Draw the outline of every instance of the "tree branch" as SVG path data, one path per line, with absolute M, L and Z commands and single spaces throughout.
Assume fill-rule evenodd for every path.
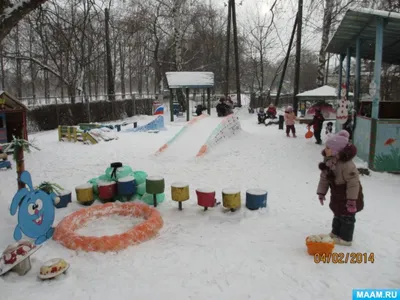
M 17 25 L 19 21 L 32 11 L 47 1 L 48 0 L 31 0 L 29 1 L 25 0 L 21 0 L 17 2 L 17 3 L 6 8 L 3 7 L 0 12 L 0 42 L 9 34 L 13 27 Z

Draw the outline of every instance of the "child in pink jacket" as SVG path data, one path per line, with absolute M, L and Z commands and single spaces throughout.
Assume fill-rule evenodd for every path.
M 291 106 L 288 106 L 285 112 L 284 118 L 286 126 L 286 133 L 287 137 L 290 137 L 290 130 L 292 133 L 294 138 L 296 135 L 295 125 L 296 117 Z

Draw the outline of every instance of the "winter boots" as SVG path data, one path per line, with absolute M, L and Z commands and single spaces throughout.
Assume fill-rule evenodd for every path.
M 332 223 L 332 232 L 328 235 L 334 240 L 335 244 L 345 246 L 351 246 L 352 242 L 355 225 L 356 220 L 354 215 L 349 215 L 351 216 L 334 216 Z

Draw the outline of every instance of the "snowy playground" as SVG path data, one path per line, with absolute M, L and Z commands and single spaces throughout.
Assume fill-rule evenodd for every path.
M 244 107 L 227 118 L 217 118 L 214 113 L 184 122 L 170 122 L 157 116 L 147 116 L 123 121 L 121 131 L 113 131 L 114 139 L 93 144 L 62 142 L 57 138 L 58 130 L 36 133 L 28 137 L 42 150 L 25 154 L 25 169 L 31 173 L 34 186 L 44 181 L 54 182 L 72 191 L 72 202 L 66 207 L 55 210 L 54 227 L 67 217 L 87 208 L 76 201 L 75 188 L 102 174 L 114 162 L 119 162 L 135 171 L 143 171 L 153 180 L 164 179 L 163 186 L 154 185 L 153 192 L 165 191 L 165 197 L 157 198 L 157 207 L 153 208 L 151 194 L 145 201 L 152 210 L 142 219 L 133 213 L 100 214 L 75 231 L 88 239 L 126 233 L 135 225 L 155 218 L 152 229 L 160 231 L 150 240 L 126 247 L 122 250 L 105 252 L 72 250 L 58 240 L 49 238 L 31 257 L 31 270 L 23 277 L 11 271 L 0 278 L 0 291 L 2 298 L 17 300 L 28 299 L 174 299 L 179 300 L 194 299 L 254 299 L 261 300 L 296 299 L 303 300 L 326 299 L 339 300 L 350 299 L 354 288 L 398 288 L 400 284 L 399 234 L 400 222 L 398 217 L 400 188 L 398 175 L 371 172 L 371 176 L 361 176 L 365 198 L 365 209 L 357 215 L 354 243 L 351 247 L 335 246 L 335 253 L 365 253 L 375 259 L 360 263 L 317 263 L 307 252 L 305 240 L 308 235 L 330 233 L 332 214 L 327 205 L 321 206 L 316 195 L 322 147 L 305 138 L 306 126 L 297 124 L 298 139 L 287 138 L 284 131 L 275 126 L 259 126 L 254 115 Z M 13 161 L 13 170 L 1 171 L 0 249 L 14 243 L 13 234 L 18 218 L 10 215 L 10 206 L 17 189 L 15 166 Z M 217 202 L 223 202 L 222 191 L 227 189 L 240 191 L 241 207 L 224 207 L 226 203 L 205 210 L 198 203 L 196 189 L 214 190 Z M 51 258 L 61 258 L 69 264 L 69 270 L 49 282 L 37 278 L 42 265 Z M 266 206 L 256 210 L 246 208 L 246 192 L 250 189 L 267 190 Z M 185 182 L 189 188 L 189 200 L 184 202 L 182 211 L 177 208 L 180 195 L 171 195 L 171 186 L 177 182 Z M 112 204 L 96 201 L 88 207 L 94 212 L 120 203 Z M 130 203 L 142 203 L 137 200 L 121 204 L 128 209 Z M 358 167 L 365 167 L 365 163 L 356 159 Z M 133 128 L 133 121 L 137 122 L 137 128 Z

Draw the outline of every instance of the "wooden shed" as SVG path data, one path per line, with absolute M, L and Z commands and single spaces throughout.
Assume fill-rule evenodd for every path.
M 12 141 L 13 137 L 22 138 L 26 140 L 28 139 L 27 132 L 27 121 L 26 117 L 28 108 L 14 97 L 6 92 L 0 90 L 0 144 L 8 143 Z

